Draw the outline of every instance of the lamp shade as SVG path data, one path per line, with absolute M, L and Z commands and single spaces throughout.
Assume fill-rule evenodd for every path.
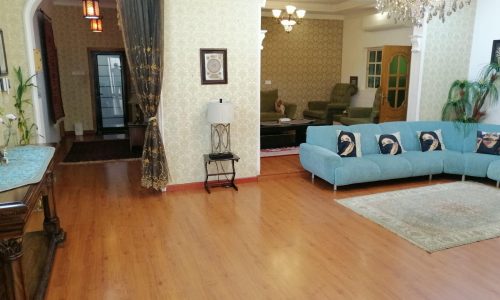
M 226 124 L 232 122 L 234 116 L 233 107 L 232 103 L 228 102 L 223 102 L 222 101 L 212 102 L 208 103 L 207 116 L 207 121 L 212 124 Z
M 91 19 L 90 22 L 90 28 L 92 32 L 96 32 L 99 33 L 103 31 L 103 28 L 102 17 L 98 19 Z
M 100 12 L 99 1 L 97 0 L 84 0 L 82 1 L 83 9 L 83 14 L 84 18 L 91 19 L 98 19 L 100 16 Z

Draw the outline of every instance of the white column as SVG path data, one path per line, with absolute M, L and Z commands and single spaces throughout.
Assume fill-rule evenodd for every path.
M 409 89 L 408 101 L 407 120 L 410 121 L 418 121 L 420 118 L 420 103 L 423 71 L 425 51 L 425 46 L 427 27 L 427 23 L 423 23 L 422 27 L 414 27 L 412 37 L 411 35 L 412 49 Z

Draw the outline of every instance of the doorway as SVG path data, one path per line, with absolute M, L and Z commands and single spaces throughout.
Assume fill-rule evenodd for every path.
M 125 66 L 125 53 L 122 51 L 91 51 L 93 73 L 95 108 L 97 134 L 116 133 L 124 133 L 127 128 L 127 104 Z
M 379 122 L 399 121 L 405 121 L 407 118 L 408 96 L 411 55 L 411 46 L 384 46 L 382 50 L 382 68 L 380 88 L 381 87 L 382 97 Z

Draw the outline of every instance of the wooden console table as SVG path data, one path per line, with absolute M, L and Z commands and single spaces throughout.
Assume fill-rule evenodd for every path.
M 65 240 L 65 233 L 61 227 L 57 214 L 53 191 L 53 181 L 54 158 L 52 158 L 41 180 L 37 183 L 5 191 L 0 193 L 0 299 L 16 300 L 27 299 L 43 299 L 48 284 L 57 246 Z M 40 199 L 44 214 L 43 231 L 25 233 L 25 226 Z

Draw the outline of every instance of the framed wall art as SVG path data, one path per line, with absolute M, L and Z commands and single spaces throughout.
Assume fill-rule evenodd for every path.
M 202 85 L 209 84 L 227 84 L 228 80 L 227 73 L 227 49 L 200 49 L 201 80 Z
M 0 76 L 3 76 L 8 75 L 8 71 L 6 55 L 4 40 L 3 36 L 3 32 L 4 31 L 0 30 Z
M 491 57 L 491 63 L 500 63 L 500 59 L 496 57 L 500 57 L 500 40 L 494 40 L 493 43 Z

